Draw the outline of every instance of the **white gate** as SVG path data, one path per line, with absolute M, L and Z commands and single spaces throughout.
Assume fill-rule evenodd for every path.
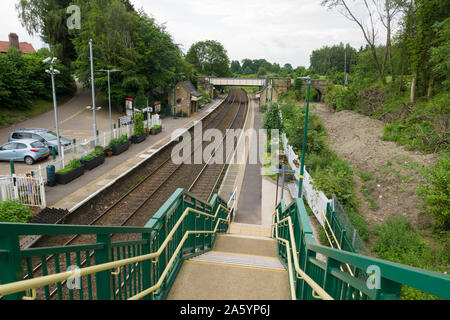
M 43 178 L 40 176 L 36 177 L 28 176 L 18 176 L 15 175 L 11 176 L 0 176 L 0 201 L 11 200 L 18 200 L 25 205 L 29 206 L 33 206 L 42 208 L 46 208 L 45 186 Z

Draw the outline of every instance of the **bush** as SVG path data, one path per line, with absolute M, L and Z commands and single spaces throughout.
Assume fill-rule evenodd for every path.
M 330 105 L 333 109 L 337 111 L 346 110 L 354 110 L 358 108 L 358 96 L 355 90 L 351 88 L 347 87 L 339 86 L 330 86 L 325 96 L 325 102 Z
M 134 135 L 136 136 L 140 136 L 144 134 L 145 133 L 144 126 L 144 115 L 141 113 L 136 113 L 134 119 Z
M 379 258 L 420 268 L 431 269 L 438 271 L 444 271 L 448 260 L 448 254 L 443 250 L 434 250 L 428 245 L 424 241 L 419 232 L 412 227 L 407 219 L 403 217 L 390 217 L 383 225 L 379 225 L 375 231 L 377 237 L 372 250 Z M 403 286 L 401 295 L 402 299 L 434 299 L 435 297 L 429 294 L 424 293 L 411 287 Z M 439 267 L 440 264 L 444 267 Z
M 319 96 L 319 95 L 318 91 L 314 88 L 310 88 L 310 101 L 317 101 Z M 304 98 L 306 102 L 307 99 L 307 91 L 305 91 Z
M 443 155 L 438 164 L 426 174 L 426 178 L 429 185 L 427 186 L 422 186 L 418 188 L 418 193 L 422 198 L 425 204 L 425 212 L 432 215 L 435 220 L 437 229 L 449 231 L 450 227 L 450 155 Z
M 263 128 L 267 130 L 273 130 L 277 129 L 281 131 L 283 130 L 283 124 L 280 117 L 280 109 L 277 103 L 273 103 L 268 106 L 268 110 L 264 113 L 263 118 Z
M 31 217 L 32 219 L 32 214 L 30 208 L 24 205 L 20 201 L 14 200 L 9 200 L 5 201 L 0 201 L 0 222 L 19 223 L 26 223 Z

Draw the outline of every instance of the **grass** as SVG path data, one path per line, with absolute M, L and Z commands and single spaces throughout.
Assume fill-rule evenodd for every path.
M 16 123 L 46 112 L 53 109 L 53 102 L 42 99 L 36 99 L 32 104 L 33 108 L 25 110 L 20 110 L 16 109 L 12 110 L 4 107 L 0 107 L 0 127 L 11 125 Z M 66 102 L 73 97 L 69 94 L 68 96 L 63 96 L 58 102 L 58 106 Z

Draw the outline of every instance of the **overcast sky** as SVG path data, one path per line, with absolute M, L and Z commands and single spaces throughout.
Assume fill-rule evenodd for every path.
M 321 0 L 228 0 L 224 1 L 214 0 L 131 0 L 136 9 L 142 8 L 160 23 L 164 23 L 176 43 L 181 44 L 185 53 L 194 42 L 205 40 L 216 40 L 223 44 L 227 51 L 230 60 L 241 60 L 245 58 L 255 59 L 264 58 L 272 63 L 277 62 L 282 65 L 289 62 L 295 67 L 300 65 L 309 66 L 309 57 L 312 51 L 325 45 L 339 44 L 339 42 L 348 43 L 357 48 L 364 44 L 362 34 L 356 24 L 348 20 L 336 11 L 331 11 L 320 5 Z M 18 0 L 0 0 L 0 40 L 7 41 L 9 32 L 18 33 L 20 42 L 31 42 L 37 50 L 45 45 L 38 36 L 31 37 L 20 24 L 15 7 Z

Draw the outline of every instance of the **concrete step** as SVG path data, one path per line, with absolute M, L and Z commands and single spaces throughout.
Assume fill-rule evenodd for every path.
M 276 256 L 276 241 L 268 237 L 236 234 L 222 234 L 217 237 L 214 249 L 202 255 L 189 259 L 183 264 L 167 299 L 176 300 L 286 300 L 290 299 L 289 285 L 287 272 Z
M 285 269 L 278 258 L 274 257 L 270 257 L 254 255 L 225 252 L 215 251 L 211 251 L 204 254 L 190 259 L 190 261 L 198 262 L 211 263 L 234 266 L 247 267 L 263 269 L 276 270 L 280 270 L 284 271 Z
M 218 236 L 215 244 L 214 251 L 243 254 L 252 255 L 264 256 L 269 257 L 277 257 L 276 245 L 276 241 L 268 237 L 254 236 L 250 236 L 234 234 L 224 234 Z

